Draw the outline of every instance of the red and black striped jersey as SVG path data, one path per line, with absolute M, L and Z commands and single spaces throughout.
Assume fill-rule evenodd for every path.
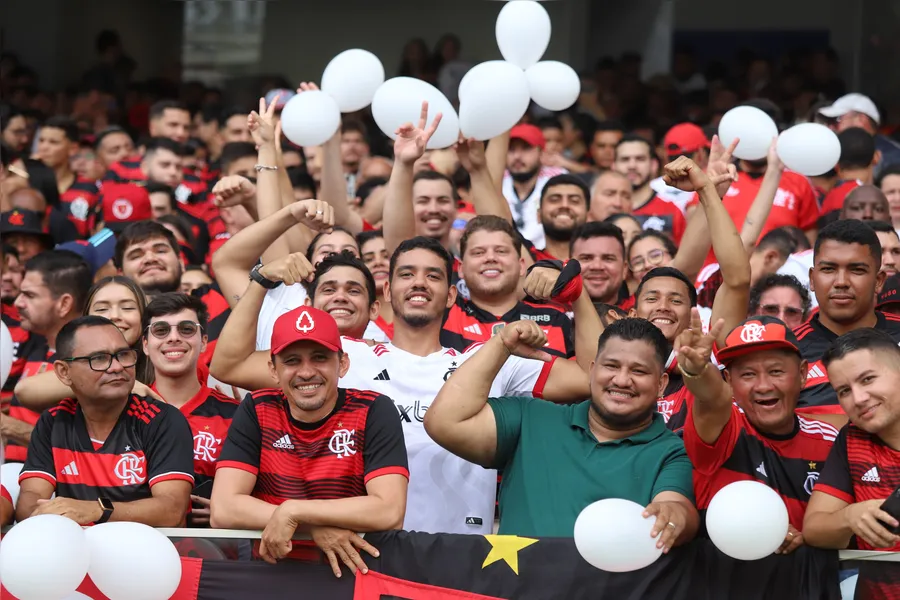
M 110 181 L 119 183 L 138 182 L 145 182 L 147 179 L 146 175 L 141 167 L 142 156 L 136 155 L 112 164 L 102 178 L 100 182 L 105 182 Z
M 75 226 L 80 237 L 86 238 L 90 236 L 93 228 L 93 214 L 98 201 L 99 191 L 96 182 L 77 177 L 73 184 L 64 192 L 60 196 L 60 210 Z
M 200 356 L 201 363 L 208 367 L 214 353 L 217 340 L 230 314 L 230 308 L 216 283 L 200 286 L 191 292 L 192 296 L 200 297 L 207 309 L 209 317 L 206 333 L 208 337 L 207 350 Z
M 0 394 L 1 403 L 5 406 L 12 399 L 13 391 L 24 369 L 27 355 L 30 351 L 29 347 L 37 341 L 42 342 L 43 338 L 39 336 L 33 336 L 27 331 L 22 329 L 18 312 L 13 304 L 0 304 L 0 318 L 9 330 L 13 343 L 13 353 L 14 359 L 6 382 Z
M 900 485 L 900 452 L 889 447 L 876 436 L 856 427 L 851 423 L 841 429 L 816 485 L 815 490 L 832 496 L 850 504 L 872 500 L 887 499 Z M 895 569 L 882 569 L 879 563 L 861 561 L 856 598 L 867 598 L 900 599 L 900 573 Z M 900 542 L 889 548 L 873 548 L 862 538 L 854 536 L 857 548 L 863 550 L 900 551 Z
M 736 481 L 750 480 L 763 483 L 775 490 L 783 499 L 787 508 L 791 525 L 802 531 L 803 519 L 809 498 L 838 432 L 834 427 L 823 422 L 796 417 L 793 431 L 786 435 L 764 434 L 756 429 L 737 406 L 732 405 L 729 421 L 713 445 L 706 444 L 697 433 L 690 411 L 694 408 L 691 401 L 683 433 L 685 448 L 694 467 L 694 490 L 698 509 L 705 510 L 716 493 L 725 486 Z
M 196 395 L 179 408 L 187 420 L 193 436 L 194 476 L 194 494 L 206 498 L 210 497 L 215 470 L 215 464 L 227 435 L 231 423 L 239 404 L 237 400 L 201 383 L 201 389 Z M 154 383 L 152 389 L 159 393 Z
M 177 409 L 161 402 L 131 394 L 115 426 L 105 441 L 97 442 L 90 437 L 82 410 L 78 402 L 71 398 L 44 412 L 32 433 L 28 459 L 19 477 L 20 482 L 33 477 L 45 479 L 53 485 L 57 496 L 83 500 L 94 500 L 105 496 L 114 502 L 128 502 L 151 497 L 151 486 L 161 482 L 179 480 L 193 483 L 193 458 L 190 426 Z
M 520 301 L 510 311 L 498 317 L 479 307 L 473 302 L 458 295 L 455 304 L 446 313 L 439 341 L 443 347 L 452 348 L 458 351 L 463 351 L 474 343 L 487 341 L 508 323 L 523 320 L 531 320 L 538 324 L 547 335 L 548 343 L 543 349 L 554 355 L 569 358 L 575 356 L 574 341 L 574 330 L 572 320 L 562 311 L 554 306 Z
M 844 414 L 843 410 L 838 403 L 835 392 L 830 383 L 822 358 L 824 354 L 838 335 L 831 331 L 820 322 L 819 314 L 815 314 L 810 320 L 794 329 L 794 333 L 799 343 L 802 358 L 808 362 L 808 374 L 805 386 L 800 395 L 797 412 L 809 414 Z M 890 335 L 895 342 L 900 343 L 900 316 L 876 311 L 876 323 L 874 328 Z
M 43 337 L 38 337 L 39 343 L 29 344 L 22 355 L 24 362 L 18 380 L 34 375 L 40 374 L 52 369 L 55 354 L 48 346 Z M 32 425 L 37 424 L 40 414 L 22 406 L 13 393 L 10 403 L 8 416 Z M 13 440 L 8 440 L 6 451 L 6 461 L 25 462 L 27 455 L 28 447 L 19 444 Z
M 367 495 L 365 484 L 379 476 L 395 473 L 409 478 L 407 455 L 401 424 L 393 400 L 375 392 L 338 388 L 338 401 L 332 413 L 317 423 L 304 423 L 291 417 L 288 400 L 280 389 L 258 390 L 240 403 L 216 468 L 236 468 L 252 473 L 257 479 L 252 495 L 266 502 L 278 505 L 289 499 L 335 499 Z
M 663 395 L 657 402 L 657 411 L 663 415 L 667 428 L 680 436 L 687 420 L 689 402 L 693 401 L 693 396 L 684 383 L 683 378 L 677 367 L 677 363 L 673 362 L 668 370 L 669 380 Z

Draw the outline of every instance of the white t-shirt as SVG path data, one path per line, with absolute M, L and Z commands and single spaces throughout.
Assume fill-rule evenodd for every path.
M 813 265 L 813 250 L 811 249 L 789 255 L 786 261 L 782 267 L 778 269 L 777 273 L 784 275 L 792 275 L 798 279 L 805 288 L 809 289 L 809 271 Z M 811 305 L 811 309 L 818 307 L 818 303 L 814 292 L 810 291 L 809 293 Z
M 666 185 L 662 177 L 659 177 L 650 181 L 649 185 L 659 198 L 676 205 L 682 213 L 685 213 L 687 205 L 693 196 L 693 192 L 686 192 L 670 186 Z
M 256 347 L 258 351 L 271 349 L 271 337 L 275 322 L 280 316 L 304 304 L 307 297 L 305 289 L 301 284 L 294 284 L 289 286 L 283 285 L 267 291 L 258 319 L 256 338 Z M 385 342 L 389 341 L 385 332 L 370 320 L 364 334 L 364 339 L 372 340 L 378 342 Z
M 375 391 L 390 397 L 397 407 L 402 424 L 408 456 L 410 477 L 404 530 L 435 533 L 490 534 L 492 530 L 496 498 L 497 472 L 466 461 L 442 448 L 429 437 L 424 428 L 423 422 L 426 411 L 445 382 L 459 366 L 480 348 L 481 344 L 475 345 L 463 353 L 447 348 L 424 357 L 416 356 L 388 344 L 371 345 L 344 337 L 342 345 L 350 360 L 349 373 L 339 381 L 339 387 Z M 541 396 L 546 376 L 552 364 L 510 356 L 491 385 L 489 397 L 510 396 Z
M 515 224 L 522 236 L 529 240 L 539 249 L 543 249 L 546 245 L 543 227 L 537 220 L 537 216 L 542 192 L 545 185 L 549 179 L 557 175 L 568 173 L 565 169 L 550 167 L 542 167 L 539 172 L 535 187 L 531 194 L 525 199 L 519 199 L 514 188 L 512 177 L 508 170 L 504 174 L 502 184 L 503 196 L 507 199 Z

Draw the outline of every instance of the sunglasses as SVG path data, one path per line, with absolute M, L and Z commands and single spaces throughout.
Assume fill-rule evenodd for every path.
M 173 327 L 175 327 L 180 337 L 185 338 L 192 338 L 196 333 L 202 329 L 199 323 L 192 321 L 185 320 L 173 325 L 164 321 L 154 322 L 147 326 L 147 331 L 157 339 L 164 339 L 168 337 Z

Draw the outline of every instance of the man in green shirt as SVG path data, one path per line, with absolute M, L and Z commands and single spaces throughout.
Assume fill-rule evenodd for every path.
M 662 331 L 644 319 L 622 319 L 610 325 L 599 339 L 598 352 L 590 368 L 591 398 L 575 405 L 558 405 L 532 398 L 505 397 L 488 399 L 490 383 L 510 355 L 542 360 L 551 358 L 541 349 L 547 340 L 537 323 L 523 320 L 506 326 L 450 377 L 425 415 L 425 429 L 438 444 L 470 462 L 504 471 L 500 497 L 500 533 L 532 536 L 573 537 L 575 519 L 587 505 L 605 498 L 624 498 L 646 506 L 645 517 L 656 516 L 652 534 L 665 551 L 694 537 L 700 520 L 693 503 L 692 468 L 681 440 L 665 428 L 664 420 L 656 411 L 656 402 L 668 383 L 664 365 L 670 350 Z

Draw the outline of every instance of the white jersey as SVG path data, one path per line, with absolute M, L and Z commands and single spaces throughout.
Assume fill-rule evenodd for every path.
M 687 192 L 667 185 L 661 176 L 650 181 L 649 185 L 659 198 L 676 205 L 682 213 L 685 213 L 687 205 L 693 196 L 694 192 Z
M 568 173 L 565 169 L 550 167 L 542 167 L 539 172 L 534 190 L 527 198 L 519 199 L 514 187 L 512 177 L 508 170 L 504 173 L 502 184 L 502 192 L 510 207 L 515 225 L 523 237 L 531 241 L 536 248 L 543 249 L 546 244 L 543 226 L 538 222 L 537 217 L 542 192 L 545 185 L 549 179 L 557 175 Z
M 307 294 L 304 287 L 300 284 L 294 284 L 289 286 L 283 285 L 267 291 L 258 319 L 256 338 L 256 351 L 262 351 L 271 349 L 271 337 L 275 322 L 280 316 L 304 304 Z M 386 333 L 371 320 L 364 333 L 363 339 L 372 340 L 378 342 L 384 342 L 389 341 Z
M 389 344 L 370 346 L 360 341 L 344 338 L 341 344 L 350 361 L 349 373 L 338 382 L 340 387 L 375 391 L 390 397 L 397 407 L 402 424 L 408 456 L 410 476 L 404 530 L 438 533 L 492 534 L 497 485 L 497 472 L 466 461 L 443 449 L 428 436 L 423 425 L 425 413 L 445 382 L 462 363 L 473 355 L 482 345 L 478 344 L 461 353 L 447 348 L 424 357 L 416 356 Z M 522 396 L 540 396 L 551 364 L 512 356 L 506 361 L 491 386 L 489 397 L 517 395 Z

